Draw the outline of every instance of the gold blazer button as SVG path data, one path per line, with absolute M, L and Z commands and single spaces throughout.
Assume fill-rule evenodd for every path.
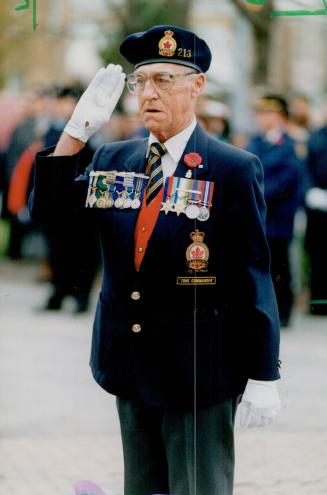
M 132 331 L 135 333 L 139 333 L 141 330 L 141 325 L 139 324 L 134 324 L 132 327 Z

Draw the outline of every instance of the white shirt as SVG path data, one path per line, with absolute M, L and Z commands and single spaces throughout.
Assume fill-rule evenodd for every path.
M 179 133 L 170 138 L 165 142 L 163 143 L 167 149 L 167 153 L 161 159 L 162 163 L 163 173 L 164 178 L 173 175 L 177 167 L 179 161 L 185 149 L 186 145 L 190 138 L 197 124 L 196 118 L 194 116 L 191 124 Z M 150 134 L 148 140 L 148 155 L 150 146 L 155 142 L 159 142 L 157 138 L 151 133 Z

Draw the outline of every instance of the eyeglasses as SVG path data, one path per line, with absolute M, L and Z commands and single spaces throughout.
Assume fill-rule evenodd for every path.
M 196 74 L 196 72 L 192 72 L 175 74 L 167 72 L 156 72 L 152 73 L 148 76 L 141 73 L 133 73 L 126 76 L 127 87 L 132 94 L 139 95 L 144 91 L 145 85 L 149 78 L 151 82 L 155 89 L 158 89 L 162 91 L 169 91 L 174 85 L 177 78 Z

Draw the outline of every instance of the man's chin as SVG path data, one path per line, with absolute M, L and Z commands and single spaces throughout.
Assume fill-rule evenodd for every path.
M 162 122 L 157 121 L 152 118 L 148 119 L 144 119 L 143 122 L 144 127 L 151 133 L 153 133 L 160 132 L 162 129 Z

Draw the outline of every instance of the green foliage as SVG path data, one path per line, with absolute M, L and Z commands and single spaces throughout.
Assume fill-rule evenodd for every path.
M 120 44 L 125 37 L 131 33 L 143 31 L 154 25 L 167 24 L 171 24 L 186 28 L 189 27 L 190 16 L 193 0 L 176 0 L 173 2 L 170 0 L 153 1 L 155 0 L 106 0 L 108 11 L 108 17 L 113 21 L 103 34 L 106 41 L 103 47 L 100 51 L 100 55 L 104 63 L 117 63 L 122 65 L 126 71 L 130 71 L 131 67 L 123 58 L 119 52 L 119 48 Z

